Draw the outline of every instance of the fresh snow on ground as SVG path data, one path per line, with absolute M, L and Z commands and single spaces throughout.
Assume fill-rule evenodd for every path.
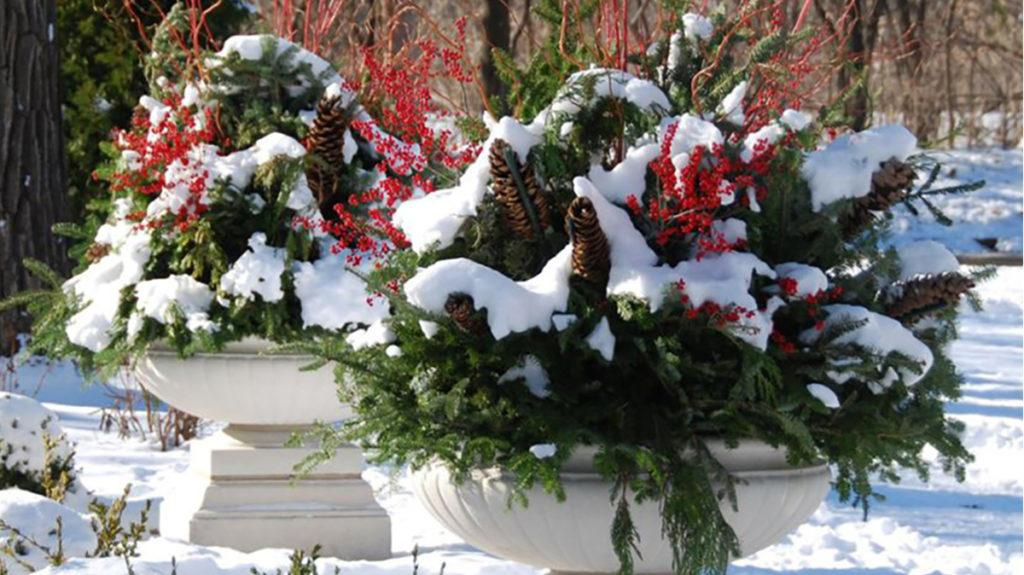
M 734 563 L 731 574 L 758 575 L 781 572 L 811 574 L 1007 574 L 1024 572 L 1022 500 L 1024 483 L 1019 463 L 1024 455 L 1024 366 L 1024 268 L 1001 268 L 998 276 L 978 289 L 987 307 L 981 314 L 964 310 L 960 341 L 951 344 L 952 357 L 965 375 L 964 398 L 948 407 L 951 414 L 966 424 L 965 443 L 975 456 L 963 484 L 941 473 L 941 463 L 934 459 L 931 482 L 925 485 L 909 475 L 901 485 L 881 485 L 887 500 L 875 503 L 866 522 L 858 509 L 839 503 L 833 492 L 810 520 L 773 547 Z M 118 496 L 127 482 L 134 485 L 127 516 L 136 516 L 145 499 L 158 500 L 173 489 L 187 466 L 187 447 L 162 453 L 153 440 L 119 439 L 116 434 L 100 431 L 98 407 L 110 404 L 102 386 L 82 387 L 81 380 L 69 366 L 32 363 L 18 370 L 19 393 L 34 395 L 56 414 L 69 439 L 75 443 L 81 483 L 106 501 Z M 369 467 L 364 473 L 392 518 L 393 559 L 377 562 L 349 562 L 326 558 L 319 561 L 320 573 L 332 573 L 337 566 L 343 575 L 411 575 L 413 564 L 410 551 L 418 544 L 421 575 L 451 574 L 538 575 L 545 571 L 499 559 L 474 549 L 443 528 L 414 500 L 408 472 L 402 469 L 393 478 L 385 467 Z M 1021 151 L 1006 152 L 952 152 L 960 179 L 981 173 L 995 188 L 976 197 L 985 208 L 969 209 L 966 203 L 954 216 L 973 231 L 957 236 L 931 222 L 907 227 L 895 243 L 932 238 L 956 251 L 979 251 L 970 238 L 998 236 L 1021 249 Z M 155 537 L 143 543 L 131 564 L 138 575 L 169 575 L 173 556 L 178 575 L 249 574 L 251 566 L 270 573 L 287 569 L 288 550 L 266 550 L 248 554 L 222 548 L 201 547 Z M 54 575 L 119 575 L 127 572 L 122 559 L 72 559 L 64 566 L 42 571 Z M 45 529 L 43 525 L 26 525 L 27 530 Z M 10 385 L 11 377 L 0 380 L 0 384 Z
M 922 205 L 916 203 L 920 216 L 913 216 L 904 206 L 898 206 L 894 211 L 895 216 L 892 227 L 895 237 L 893 243 L 897 245 L 923 239 L 937 240 L 956 253 L 986 251 L 975 239 L 995 239 L 1000 251 L 1022 252 L 1022 158 L 1022 148 L 1008 150 L 994 149 L 979 150 L 929 151 L 930 155 L 943 164 L 942 172 L 934 187 L 938 188 L 985 179 L 986 185 L 983 189 L 966 194 L 943 196 L 931 196 L 932 201 L 955 223 L 951 229 L 940 225 Z

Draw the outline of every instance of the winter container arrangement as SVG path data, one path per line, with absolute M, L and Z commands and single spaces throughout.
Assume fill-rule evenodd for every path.
M 575 42 L 566 23 L 527 71 L 512 71 L 518 115 L 489 121 L 479 154 L 454 184 L 403 202 L 392 219 L 412 248 L 390 254 L 363 277 L 390 313 L 369 329 L 312 343 L 302 348 L 336 364 L 337 381 L 357 416 L 341 428 L 320 428 L 326 441 L 361 440 L 380 462 L 412 465 L 418 497 L 441 523 L 483 551 L 561 572 L 722 573 L 730 560 L 769 546 L 812 514 L 832 484 L 842 497 L 868 509 L 875 477 L 895 481 L 904 470 L 927 476 L 922 449 L 936 449 L 949 472 L 962 476 L 969 455 L 957 437 L 962 426 L 944 415 L 943 402 L 957 396 L 960 379 L 944 348 L 955 335 L 956 305 L 980 277 L 960 272 L 955 257 L 936 243 L 918 243 L 898 250 L 883 248 L 887 210 L 896 203 L 932 209 L 928 196 L 976 188 L 932 189 L 939 167 L 917 152 L 916 138 L 901 126 L 882 126 L 856 133 L 836 131 L 842 102 L 813 115 L 801 111 L 799 74 L 808 33 L 789 33 L 778 24 L 769 35 L 755 37 L 753 25 L 772 16 L 754 9 L 727 17 L 684 14 L 674 34 L 637 55 L 598 67 L 586 62 L 607 59 Z M 560 65 L 578 70 L 553 90 L 537 79 Z
M 414 145 L 390 134 L 359 104 L 355 91 L 325 60 L 275 36 L 237 36 L 226 39 L 215 52 L 198 48 L 193 37 L 206 31 L 181 2 L 172 10 L 154 36 L 146 67 L 151 92 L 141 98 L 130 128 L 115 133 L 107 148 L 112 161 L 94 173 L 109 184 L 110 196 L 94 205 L 92 221 L 62 230 L 85 242 L 73 251 L 82 264 L 67 282 L 35 264 L 29 264 L 53 289 L 28 293 L 4 305 L 26 304 L 35 321 L 30 350 L 54 358 L 72 358 L 88 373 L 104 377 L 129 367 L 146 390 L 189 414 L 229 423 L 224 430 L 191 446 L 192 466 L 178 489 L 162 505 L 161 530 L 167 536 L 248 550 L 270 547 L 313 548 L 338 557 L 374 559 L 390 556 L 390 522 L 360 475 L 364 459 L 356 446 L 338 446 L 334 461 L 295 484 L 293 470 L 316 446 L 284 447 L 290 436 L 317 421 L 332 422 L 348 416 L 329 369 L 302 370 L 313 358 L 272 349 L 280 345 L 379 324 L 388 308 L 369 301 L 363 280 L 353 271 L 396 247 L 397 234 L 387 218 L 393 204 L 432 162 L 438 132 L 417 134 Z

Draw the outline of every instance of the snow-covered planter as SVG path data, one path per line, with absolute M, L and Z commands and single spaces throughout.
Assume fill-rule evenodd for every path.
M 356 273 L 367 256 L 394 248 L 390 225 L 383 222 L 391 196 L 410 184 L 412 162 L 421 167 L 429 162 L 417 155 L 418 148 L 384 132 L 356 99 L 348 84 L 320 57 L 274 36 L 233 36 L 215 53 L 178 55 L 174 43 L 159 45 L 170 62 L 182 56 L 189 64 L 176 78 L 151 78 L 152 93 L 141 97 L 130 127 L 115 133 L 108 147 L 112 161 L 96 170 L 95 177 L 109 183 L 110 200 L 99 204 L 85 224 L 65 228 L 84 243 L 71 252 L 81 262 L 76 274 L 65 282 L 31 264 L 55 289 L 25 299 L 36 320 L 31 350 L 53 357 L 71 357 L 89 373 L 105 377 L 140 358 L 152 344 L 166 345 L 183 357 L 222 350 L 229 343 L 255 337 L 282 344 L 371 326 L 387 315 L 387 308 L 367 301 L 365 285 Z M 179 14 L 164 25 L 183 21 Z
M 463 482 L 456 481 L 447 466 L 437 463 L 422 468 L 414 477 L 413 489 L 419 500 L 440 523 L 474 546 L 498 556 L 560 572 L 575 573 L 611 573 L 619 571 L 619 560 L 607 539 L 615 518 L 615 508 L 607 503 L 614 486 L 593 468 L 594 448 L 580 448 L 563 463 L 560 476 L 566 495 L 561 502 L 537 485 L 524 493 L 530 505 L 508 507 L 509 498 L 516 490 L 516 478 L 500 467 L 474 470 Z M 707 441 L 707 446 L 737 481 L 735 489 L 737 507 L 733 508 L 728 501 L 720 501 L 721 512 L 739 540 L 739 556 L 747 556 L 774 543 L 806 520 L 820 504 L 829 490 L 829 471 L 824 464 L 794 467 L 787 464 L 784 451 L 759 442 L 744 441 L 735 449 L 726 448 L 721 441 Z M 672 571 L 672 551 L 661 538 L 662 520 L 656 501 L 637 502 L 632 498 L 631 514 L 638 534 L 638 558 L 634 567 L 635 573 L 668 573 Z
M 174 41 L 206 30 L 169 30 L 203 20 L 179 3 L 161 26 L 147 72 L 167 74 L 148 78 L 152 93 L 141 97 L 130 127 L 117 132 L 107 147 L 112 161 L 96 170 L 95 177 L 109 183 L 110 195 L 84 224 L 64 229 L 85 242 L 71 251 L 81 265 L 66 282 L 36 263 L 27 264 L 53 288 L 20 296 L 35 320 L 31 350 L 50 357 L 74 359 L 88 375 L 109 376 L 121 368 L 135 369 L 144 386 L 171 405 L 195 415 L 229 422 L 225 430 L 192 446 L 193 465 L 181 489 L 164 503 L 162 522 L 168 535 L 245 549 L 323 545 L 323 552 L 346 558 L 379 558 L 390 553 L 388 519 L 359 475 L 363 459 L 357 448 L 339 448 L 335 463 L 321 467 L 297 488 L 291 485 L 293 469 L 312 449 L 282 447 L 291 434 L 319 421 L 331 423 L 347 415 L 331 383 L 330 370 L 299 371 L 310 359 L 267 349 L 332 335 L 378 341 L 389 307 L 370 300 L 361 273 L 368 257 L 395 250 L 401 237 L 387 219 L 397 196 L 407 195 L 434 161 L 453 162 L 439 136 L 419 130 L 405 108 L 401 135 L 391 135 L 356 99 L 355 91 L 323 58 L 275 36 L 235 36 L 222 41 L 219 51 L 198 54 Z M 383 86 L 363 85 L 364 93 L 411 88 L 399 81 Z
M 524 116 L 488 119 L 480 153 L 453 184 L 402 203 L 393 216 L 413 250 L 393 254 L 367 277 L 368 288 L 390 300 L 391 312 L 373 338 L 331 337 L 309 350 L 339 364 L 339 383 L 358 416 L 337 433 L 372 445 L 380 461 L 426 469 L 418 489 L 441 519 L 459 534 L 499 555 L 566 570 L 723 572 L 731 558 L 756 549 L 800 521 L 761 511 L 789 509 L 787 500 L 819 501 L 825 479 L 820 462 L 831 464 L 838 496 L 868 506 L 873 478 L 895 478 L 900 467 L 926 471 L 922 450 L 934 448 L 956 474 L 970 457 L 957 435 L 962 426 L 944 416 L 943 401 L 956 396 L 960 380 L 943 347 L 953 337 L 957 303 L 977 278 L 959 273 L 953 256 L 937 244 L 898 251 L 886 247 L 884 217 L 896 202 L 929 207 L 928 195 L 960 191 L 931 189 L 938 171 L 903 126 L 880 126 L 856 134 L 830 125 L 838 110 L 803 113 L 799 80 L 779 77 L 780 69 L 797 75 L 807 60 L 796 36 L 777 27 L 767 35 L 744 9 L 732 16 L 686 14 L 670 37 L 619 61 L 627 70 L 585 66 L 540 100 L 543 82 L 523 81 Z M 731 445 L 776 445 L 787 454 L 783 470 L 769 462 L 761 471 L 784 475 L 811 468 L 819 477 L 749 499 Z M 599 558 L 590 563 L 538 550 L 576 534 Z M 573 456 L 583 448 L 594 454 L 584 479 L 601 485 L 580 505 Z M 752 536 L 736 517 L 750 517 L 773 537 Z M 557 60 L 565 56 L 554 47 L 536 57 Z M 567 502 L 559 508 L 539 489 Z

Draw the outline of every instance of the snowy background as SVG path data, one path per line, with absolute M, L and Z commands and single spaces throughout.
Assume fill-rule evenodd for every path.
M 809 521 L 777 545 L 733 564 L 736 575 L 774 573 L 950 573 L 967 574 L 1024 573 L 1022 506 L 1024 446 L 1024 367 L 1024 269 L 1002 267 L 997 277 L 979 288 L 987 310 L 963 315 L 961 340 L 952 345 L 952 355 L 966 377 L 963 398 L 948 410 L 967 425 L 965 442 L 977 457 L 964 484 L 942 475 L 937 466 L 930 485 L 909 479 L 902 484 L 882 486 L 887 501 L 876 503 L 868 520 L 863 522 L 860 511 L 839 503 L 833 493 Z M 111 401 L 99 385 L 83 389 L 79 377 L 68 367 L 33 363 L 7 375 L 5 382 L 19 381 L 18 392 L 33 395 L 59 415 L 60 422 L 77 449 L 76 459 L 84 486 L 103 499 L 118 497 L 126 483 L 133 484 L 132 505 L 125 516 L 134 516 L 147 498 L 157 500 L 174 489 L 177 476 L 187 468 L 187 447 L 162 453 L 153 442 L 119 439 L 116 434 L 99 431 L 100 409 Z M 936 239 L 957 252 L 984 252 L 976 238 L 993 238 L 1000 252 L 1022 250 L 1022 153 L 1018 150 L 943 153 L 945 183 L 983 178 L 990 184 L 985 190 L 965 197 L 940 198 L 937 202 L 958 224 L 952 230 L 938 225 L 924 212 L 921 222 L 898 210 L 894 224 L 896 245 L 915 239 Z M 541 570 L 497 559 L 469 547 L 434 521 L 413 499 L 405 473 L 392 480 L 388 469 L 370 468 L 364 473 L 392 518 L 394 559 L 374 563 L 320 560 L 321 572 L 366 575 L 412 574 L 412 548 L 419 546 L 419 574 L 453 574 L 535 574 Z M 222 548 L 204 548 L 156 538 L 144 542 L 132 564 L 137 575 L 169 574 L 174 557 L 178 575 L 249 574 L 251 566 L 270 573 L 287 565 L 288 550 L 265 550 L 249 555 Z M 104 575 L 127 572 L 122 559 L 76 559 L 44 573 Z

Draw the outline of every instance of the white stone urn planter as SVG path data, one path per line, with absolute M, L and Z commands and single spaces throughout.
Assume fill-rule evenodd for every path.
M 163 536 L 206 545 L 225 546 L 249 552 L 266 547 L 308 549 L 319 543 L 325 555 L 349 559 L 379 560 L 390 556 L 390 523 L 386 512 L 375 502 L 371 488 L 360 476 L 365 463 L 361 451 L 353 446 L 340 449 L 334 458 L 300 480 L 294 478 L 293 469 L 315 446 L 284 447 L 290 436 L 317 421 L 332 422 L 350 416 L 349 409 L 338 401 L 332 370 L 299 371 L 313 360 L 307 356 L 267 353 L 272 344 L 258 340 L 247 340 L 228 345 L 222 353 L 198 354 L 182 361 L 175 350 L 155 344 L 137 364 L 136 374 L 144 388 L 175 408 L 205 419 L 225 421 L 229 424 L 219 433 L 191 444 L 189 470 L 160 506 L 160 531 Z
M 554 573 L 618 573 L 619 564 L 610 542 L 610 530 L 615 510 L 610 500 L 611 485 L 596 473 L 592 464 L 594 449 L 580 449 L 568 460 L 561 474 L 567 499 L 561 503 L 538 486 L 527 493 L 529 506 L 507 505 L 513 479 L 500 469 L 477 470 L 465 483 L 455 484 L 447 468 L 440 464 L 429 465 L 415 474 L 412 487 L 419 500 L 440 523 L 475 547 L 500 557 L 549 569 Z M 720 441 L 707 442 L 711 452 L 738 480 L 736 488 L 739 510 L 734 512 L 728 502 L 721 502 L 722 513 L 739 538 L 742 557 L 778 542 L 784 535 L 804 522 L 816 509 L 829 490 L 830 474 L 826 464 L 795 468 L 787 465 L 784 451 L 756 441 L 745 441 L 731 451 Z M 640 535 L 639 548 L 643 559 L 636 562 L 636 574 L 671 573 L 672 551 L 661 535 L 661 520 L 656 501 L 631 505 L 631 513 Z

